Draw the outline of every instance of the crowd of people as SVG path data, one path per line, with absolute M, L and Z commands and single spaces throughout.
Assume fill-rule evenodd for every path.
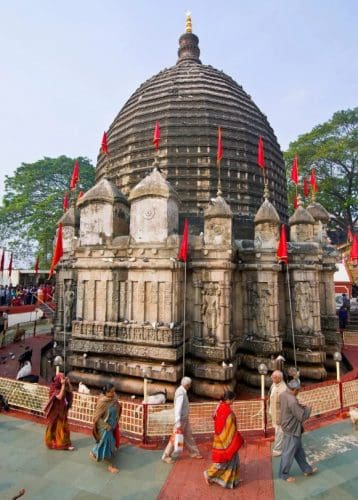
M 305 421 L 310 417 L 311 408 L 303 405 L 298 401 L 297 396 L 300 389 L 300 381 L 295 377 L 286 384 L 281 371 L 276 370 L 272 375 L 272 384 L 269 395 L 270 413 L 275 430 L 275 439 L 272 456 L 281 458 L 279 477 L 289 483 L 295 482 L 295 478 L 289 474 L 293 461 L 296 460 L 304 476 L 310 476 L 318 470 L 308 462 L 302 444 L 302 435 Z M 213 415 L 213 428 L 214 432 L 211 457 L 212 462 L 208 469 L 203 471 L 204 479 L 208 486 L 215 483 L 224 488 L 232 489 L 240 485 L 240 464 L 239 451 L 244 441 L 239 431 L 235 414 L 232 407 L 236 394 L 228 389 L 224 394 Z M 96 462 L 105 462 L 110 473 L 120 472 L 113 462 L 120 439 L 119 422 L 122 410 L 121 405 L 118 401 L 113 384 L 109 383 L 102 390 L 103 394 L 98 398 L 93 421 L 93 436 L 96 443 L 89 453 L 90 459 Z M 58 373 L 53 379 L 50 389 L 48 403 L 45 410 L 48 421 L 45 437 L 46 446 L 50 449 L 73 451 L 67 415 L 72 403 L 72 389 L 69 379 L 62 373 Z M 190 424 L 190 408 L 188 394 L 192 382 L 189 377 L 183 377 L 174 397 L 174 427 L 168 443 L 162 455 L 162 461 L 171 465 L 179 458 L 184 445 L 188 447 L 190 459 L 203 459 L 195 442 Z M 178 435 L 183 437 L 179 440 Z
M 47 302 L 53 300 L 54 292 L 54 287 L 49 283 L 41 284 L 37 286 L 25 286 L 19 285 L 15 286 L 9 285 L 0 285 L 0 306 L 18 306 L 35 304 L 38 302 Z

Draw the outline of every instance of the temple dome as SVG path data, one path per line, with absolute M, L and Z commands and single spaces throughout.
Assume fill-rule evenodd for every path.
M 216 164 L 218 126 L 222 128 L 224 154 L 221 163 L 222 192 L 234 215 L 233 227 L 235 237 L 253 237 L 254 217 L 263 200 L 263 185 L 262 172 L 257 163 L 257 152 L 258 136 L 262 136 L 264 140 L 267 171 L 272 202 L 283 221 L 287 221 L 287 203 L 285 170 L 281 151 L 273 131 L 266 117 L 243 89 L 229 76 L 215 68 L 201 63 L 198 37 L 188 30 L 179 40 L 178 60 L 175 65 L 160 72 L 143 83 L 128 100 L 110 126 L 107 135 L 109 155 L 99 154 L 96 172 L 97 183 L 106 175 L 126 196 L 151 171 L 155 151 L 152 141 L 155 124 L 159 120 L 161 131 L 161 139 L 157 160 L 162 173 L 175 189 L 181 201 L 180 220 L 189 217 L 191 232 L 198 233 L 203 229 L 203 213 L 211 198 L 216 196 L 218 170 Z

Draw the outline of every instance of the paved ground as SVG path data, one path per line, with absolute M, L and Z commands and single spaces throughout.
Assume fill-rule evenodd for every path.
M 73 433 L 72 437 L 73 443 L 77 450 L 73 452 L 48 450 L 44 444 L 44 426 L 8 416 L 2 412 L 0 419 L 0 500 L 10 500 L 21 488 L 25 488 L 24 500 L 34 499 L 39 500 L 99 500 L 110 499 L 151 500 L 156 498 L 171 468 L 160 461 L 161 452 L 144 450 L 125 444 L 120 449 L 114 462 L 121 468 L 120 473 L 115 475 L 109 473 L 102 464 L 90 462 L 88 454 L 93 442 L 90 437 Z
M 277 478 L 279 459 L 273 459 L 271 468 L 270 445 L 270 440 L 250 440 L 240 452 L 242 485 L 234 491 L 227 491 L 215 485 L 208 487 L 203 480 L 203 471 L 210 463 L 210 444 L 199 445 L 205 460 L 190 460 L 186 454 L 173 467 L 160 462 L 161 451 L 142 450 L 124 442 L 114 462 L 120 467 L 120 474 L 111 475 L 102 464 L 91 463 L 87 455 L 94 442 L 89 436 L 73 433 L 72 438 L 77 450 L 73 452 L 47 450 L 43 442 L 44 426 L 9 416 L 3 413 L 0 416 L 0 500 L 10 500 L 22 488 L 26 489 L 24 500 L 34 499 L 43 500 L 94 500 L 115 499 L 138 500 L 201 500 L 240 498 L 244 500 L 281 500 L 300 499 L 351 500 L 357 498 L 358 484 L 358 431 L 353 431 L 349 419 L 304 434 L 304 444 L 310 461 L 318 466 L 320 472 L 309 478 L 304 478 L 296 465 L 292 469 L 292 474 L 297 476 L 297 484 L 287 484 Z

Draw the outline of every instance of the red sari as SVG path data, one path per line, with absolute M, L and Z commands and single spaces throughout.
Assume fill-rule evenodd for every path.
M 49 423 L 48 424 L 45 435 L 45 440 L 46 446 L 50 449 L 65 450 L 71 447 L 70 433 L 67 415 L 72 403 L 72 395 L 71 391 L 65 391 L 63 399 L 58 399 L 56 396 L 61 392 L 61 375 L 59 374 L 55 376 L 53 381 L 50 386 L 49 399 L 44 411 Z
M 214 437 L 212 451 L 212 464 L 207 471 L 203 472 L 208 482 L 215 482 L 225 488 L 233 488 L 239 484 L 239 457 L 238 453 L 241 443 L 240 436 L 237 429 L 236 418 L 229 404 L 221 401 L 214 415 Z

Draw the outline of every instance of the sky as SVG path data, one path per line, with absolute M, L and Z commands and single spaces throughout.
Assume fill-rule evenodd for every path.
M 176 64 L 178 39 L 185 29 L 185 14 L 188 10 L 192 13 L 193 31 L 200 38 L 201 61 L 222 70 L 238 82 L 267 116 L 283 150 L 301 134 L 309 131 L 316 125 L 330 119 L 335 111 L 357 106 L 358 85 L 357 28 L 358 4 L 355 0 L 206 0 L 83 0 L 0 0 L 0 199 L 3 194 L 5 175 L 11 175 L 22 162 L 31 163 L 45 157 L 56 157 L 64 154 L 70 157 L 87 156 L 95 165 L 103 131 L 107 129 L 126 101 L 141 83 L 164 68 Z

